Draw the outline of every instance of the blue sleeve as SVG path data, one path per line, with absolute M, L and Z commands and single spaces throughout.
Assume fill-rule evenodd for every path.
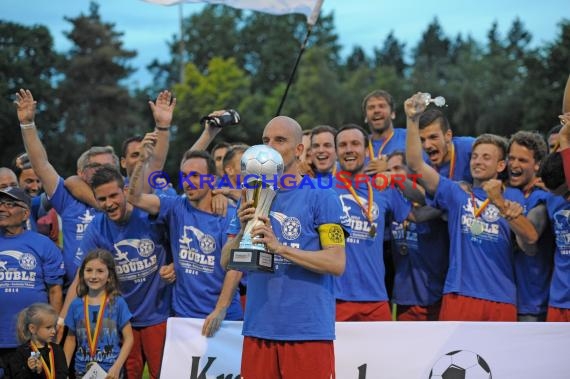
M 411 202 L 406 199 L 401 192 L 393 188 L 388 188 L 383 192 L 387 195 L 389 205 L 394 219 L 396 222 L 400 223 L 407 219 L 408 216 L 412 210 L 412 206 Z
M 55 285 L 63 285 L 63 279 L 65 274 L 65 270 L 62 253 L 54 243 L 46 237 L 43 242 L 45 245 L 45 253 L 43 257 L 42 266 L 44 274 L 44 279 L 46 284 Z
M 117 320 L 118 330 L 122 330 L 132 317 L 132 315 L 123 297 L 119 296 L 116 299 L 117 316 Z
M 233 236 L 238 234 L 241 228 L 240 220 L 239 219 L 237 215 L 237 209 L 239 209 L 241 202 L 241 197 L 233 211 L 233 215 L 229 220 L 228 226 L 226 230 L 226 241 L 228 235 Z M 229 217 L 229 212 L 228 215 Z
M 173 210 L 177 205 L 179 201 L 179 197 L 167 196 L 159 196 L 160 204 L 159 212 L 156 218 L 156 224 L 162 224 L 169 225 L 169 220 L 171 216 Z
M 236 208 L 232 206 L 228 206 L 227 213 L 224 222 L 224 226 L 222 232 L 222 247 L 227 241 L 228 235 L 234 235 L 238 233 L 239 233 L 239 228 L 236 233 L 230 233 L 230 228 L 232 230 L 233 226 L 234 219 L 238 221 L 238 228 L 239 226 L 239 221 L 237 218 L 237 213 Z
M 56 188 L 53 194 L 49 199 L 52 205 L 56 210 L 59 215 L 64 215 L 67 208 L 72 208 L 74 203 L 79 203 L 79 201 L 73 197 L 65 187 L 63 178 L 59 177 L 59 180 Z
M 461 188 L 458 183 L 452 181 L 440 175 L 439 183 L 433 198 L 428 201 L 428 205 L 444 210 L 449 211 L 454 209 L 456 205 L 461 203 L 461 199 L 460 196 L 464 196 L 464 192 Z
M 332 223 L 342 225 L 345 230 L 350 230 L 347 222 L 341 222 L 341 216 L 343 215 L 340 201 L 335 191 L 331 189 L 324 189 L 319 191 L 311 190 L 317 194 L 313 205 L 316 217 L 315 218 L 315 222 L 317 227 L 320 225 Z
M 83 300 L 80 298 L 75 298 L 70 305 L 70 306 L 64 321 L 65 325 L 69 328 L 69 330 L 75 333 L 76 329 L 76 319 L 78 318 L 77 314 L 79 309 L 83 310 Z

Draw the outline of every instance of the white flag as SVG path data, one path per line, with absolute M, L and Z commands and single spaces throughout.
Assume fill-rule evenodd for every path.
M 253 10 L 273 14 L 301 13 L 306 15 L 308 24 L 313 26 L 316 22 L 324 0 L 145 0 L 143 1 L 164 5 L 172 5 L 182 3 L 198 3 L 203 2 L 213 4 L 221 4 L 236 8 Z

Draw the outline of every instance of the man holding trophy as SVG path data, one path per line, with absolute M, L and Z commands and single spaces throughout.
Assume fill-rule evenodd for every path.
M 245 245 L 254 250 L 250 243 L 264 245 L 261 259 L 255 258 L 252 265 L 241 269 L 248 271 L 248 292 L 243 330 L 244 338 L 241 375 L 246 378 L 262 378 L 329 379 L 334 376 L 335 301 L 333 276 L 341 275 L 345 269 L 344 230 L 340 223 L 342 213 L 341 204 L 332 189 L 321 189 L 317 186 L 299 185 L 303 179 L 298 170 L 299 158 L 303 151 L 301 126 L 294 120 L 284 116 L 278 116 L 269 122 L 263 131 L 263 143 L 279 152 L 283 161 L 283 173 L 287 180 L 278 180 L 279 187 L 269 209 L 269 215 L 262 215 L 254 206 L 255 199 L 243 200 L 237 215 L 241 225 L 238 234 L 229 238 L 222 252 L 222 266 L 234 267 L 247 261 L 248 253 L 239 254 Z M 250 220 L 254 220 L 255 226 L 247 226 Z M 230 235 L 238 230 L 229 230 Z M 267 198 L 256 201 L 266 202 Z M 272 254 L 269 258 L 264 253 Z

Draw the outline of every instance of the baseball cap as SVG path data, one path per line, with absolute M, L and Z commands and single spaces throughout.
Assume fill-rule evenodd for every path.
M 23 190 L 19 188 L 15 187 L 5 187 L 7 188 L 0 189 L 0 196 L 4 195 L 5 196 L 13 199 L 17 201 L 25 203 L 28 208 L 31 208 L 31 197 Z

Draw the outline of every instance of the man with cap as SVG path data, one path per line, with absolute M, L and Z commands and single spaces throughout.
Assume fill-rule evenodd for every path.
M 17 313 L 32 303 L 41 302 L 50 303 L 58 312 L 62 304 L 62 289 L 64 269 L 61 253 L 54 243 L 46 236 L 25 229 L 25 224 L 30 214 L 31 199 L 24 190 L 14 187 L 7 187 L 0 190 L 0 303 L 3 307 L 0 317 L 0 359 L 15 350 L 19 343 L 16 338 Z

